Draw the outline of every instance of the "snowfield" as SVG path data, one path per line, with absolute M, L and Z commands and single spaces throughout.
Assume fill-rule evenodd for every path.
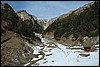
M 41 51 L 45 54 L 43 59 L 42 59 L 38 61 L 34 64 L 31 64 L 33 67 L 36 63 L 37 65 L 35 66 L 99 66 L 99 48 L 93 52 L 86 52 L 80 49 L 77 50 L 73 49 L 75 50 L 68 49 L 68 46 L 65 46 L 61 44 L 50 41 L 44 38 L 43 38 L 41 34 L 35 33 L 37 36 L 41 38 L 41 42 L 43 42 L 44 46 L 44 48 L 39 46 L 32 46 L 34 47 L 33 50 L 34 50 L 33 54 L 36 54 L 40 52 L 38 51 Z M 37 60 L 43 56 L 41 54 L 38 58 L 34 58 L 30 61 L 34 61 Z M 89 54 L 89 56 L 85 57 L 84 57 L 78 54 Z M 82 48 L 82 46 L 74 46 L 75 49 L 75 47 L 78 48 Z M 28 63 L 23 66 L 26 66 L 31 63 Z M 50 45 L 48 44 L 51 44 L 52 43 L 51 47 L 49 47 Z M 96 45 L 99 46 L 99 45 L 100 44 Z
M 74 50 L 66 49 L 66 47 L 60 44 L 57 45 L 63 46 L 59 48 L 61 49 L 57 48 L 52 49 L 51 53 L 52 52 L 51 54 L 53 55 L 48 56 L 43 57 L 45 58 L 43 59 L 37 62 L 38 64 L 39 62 L 39 66 L 98 66 L 99 64 L 99 50 L 95 52 L 85 52 L 81 50 Z M 80 53 L 81 52 L 81 53 L 85 53 L 86 55 L 86 53 L 91 55 L 87 57 L 83 57 L 79 55 Z M 48 59 L 44 60 L 46 57 Z M 79 52 L 76 51 L 81 51 Z M 49 51 L 48 53 L 50 53 Z

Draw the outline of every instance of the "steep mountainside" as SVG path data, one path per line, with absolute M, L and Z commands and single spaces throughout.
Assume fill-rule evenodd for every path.
M 17 15 L 16 13 L 10 5 L 6 3 L 2 4 L 1 2 L 1 66 L 17 66 L 22 65 L 28 62 L 34 57 L 32 53 L 33 53 L 33 52 L 32 48 L 25 44 L 25 42 L 29 42 L 34 44 L 34 46 L 36 42 L 40 43 L 40 39 L 39 38 L 35 36 L 33 32 L 40 32 L 40 29 L 42 29 L 40 25 L 37 22 L 34 16 L 30 15 L 27 13 L 21 14 L 23 17 L 24 18 L 20 17 L 20 13 Z
M 77 9 L 73 11 L 71 11 L 65 14 L 59 16 L 59 17 L 57 18 L 62 19 L 68 16 L 72 13 L 77 14 L 77 15 L 84 11 L 85 9 L 90 8 L 91 4 L 92 6 L 94 2 L 90 2 L 89 4 L 84 5 L 84 6 Z
M 89 8 L 90 8 L 90 4 L 91 5 L 95 2 L 90 2 L 92 3 L 87 4 L 82 7 L 81 7 L 78 9 L 74 11 L 71 11 L 65 14 L 63 14 L 57 17 L 53 18 L 51 18 L 51 19 L 47 21 L 48 20 L 41 20 L 43 19 L 39 20 L 39 24 L 43 26 L 41 27 L 44 27 L 44 30 L 55 21 L 58 19 L 62 19 L 68 16 L 72 13 L 79 14 L 82 12 L 83 12 L 84 9 Z
M 10 5 L 9 6 L 6 2 L 5 4 L 1 4 L 1 32 L 2 34 L 5 30 L 3 29 L 13 30 L 11 31 L 16 31 L 17 33 L 17 29 L 18 25 L 17 26 L 18 22 L 22 22 L 22 21 L 17 15 Z
M 30 26 L 33 30 L 33 31 L 37 32 L 41 32 L 43 29 L 37 22 L 37 17 L 36 17 L 32 15 L 31 15 L 24 10 L 20 10 L 22 11 L 18 11 L 16 12 L 18 16 L 22 19 L 24 23 Z M 24 25 L 24 27 L 25 27 L 25 26 Z
M 56 18 L 52 18 L 48 21 L 47 26 L 47 27 L 53 23 L 54 21 L 58 19 L 58 17 L 54 17 Z
M 71 12 L 69 13 L 71 14 L 68 14 L 64 17 L 59 16 L 61 17 L 59 18 L 52 23 L 44 32 L 44 34 L 52 32 L 54 36 L 54 38 L 58 39 L 56 38 L 61 38 L 66 37 L 67 39 L 70 35 L 71 36 L 76 39 L 79 37 L 80 34 L 82 37 L 87 36 L 91 37 L 98 36 L 99 34 L 99 2 L 97 1 L 93 2 L 90 3 L 85 5 L 86 6 L 80 7 L 81 8 L 75 10 Z
M 37 21 L 36 17 L 29 14 L 24 10 L 16 12 L 13 10 L 11 6 L 6 3 L 5 4 L 1 4 L 1 22 L 2 20 L 1 25 L 1 33 L 2 31 L 1 35 L 5 30 L 10 30 L 18 33 L 23 35 L 27 37 L 32 37 L 30 38 L 35 39 L 34 36 L 35 38 L 35 36 L 33 32 L 38 32 L 42 31 L 43 28 L 37 23 Z

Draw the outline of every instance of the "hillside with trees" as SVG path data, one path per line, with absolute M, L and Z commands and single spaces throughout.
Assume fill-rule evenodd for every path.
M 68 16 L 62 19 L 59 19 L 59 18 L 52 23 L 44 32 L 44 34 L 52 32 L 54 36 L 55 39 L 60 38 L 66 37 L 67 38 L 71 35 L 72 35 L 77 39 L 79 36 L 80 35 L 84 37 L 85 36 L 92 37 L 100 35 L 99 34 L 99 3 L 100 2 L 96 1 L 91 5 L 89 5 L 90 7 L 83 10 L 81 13 L 77 14 L 75 12 L 79 10 L 80 9 L 78 9 L 74 11 Z

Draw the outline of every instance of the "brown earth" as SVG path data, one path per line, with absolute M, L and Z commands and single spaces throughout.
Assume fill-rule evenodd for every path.
M 7 32 L 5 33 L 1 36 L 1 66 L 20 66 L 28 62 L 33 58 L 33 53 L 32 55 L 33 51 L 32 48 L 31 48 L 24 43 L 25 41 L 26 43 L 26 40 L 20 37 L 20 35 L 14 32 L 9 31 L 5 31 Z
M 94 41 L 95 42 L 96 41 L 98 37 L 88 37 L 86 40 L 85 38 L 86 42 L 82 42 L 82 41 L 84 37 L 79 36 L 76 40 L 71 39 L 67 38 L 69 39 L 63 38 L 59 38 L 57 41 L 54 37 L 53 39 L 54 36 L 52 34 L 48 35 L 50 34 L 47 34 L 43 36 L 45 37 L 45 38 L 49 40 L 53 40 L 52 41 L 60 43 L 64 45 L 71 45 L 69 46 L 73 45 L 71 46 L 76 45 L 80 45 L 80 44 L 84 46 L 88 46 L 95 45 Z M 95 43 L 97 44 L 99 43 L 97 42 Z

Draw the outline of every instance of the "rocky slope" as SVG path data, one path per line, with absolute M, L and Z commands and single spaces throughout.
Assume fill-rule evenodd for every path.
M 34 56 L 33 54 L 32 54 L 34 50 L 26 44 L 24 43 L 26 42 L 33 43 L 34 46 L 37 42 L 40 43 L 40 39 L 39 38 L 35 36 L 33 32 L 40 32 L 40 29 L 42 29 L 40 25 L 37 22 L 37 18 L 36 20 L 35 16 L 29 15 L 26 11 L 18 12 L 16 13 L 10 5 L 6 3 L 2 4 L 1 2 L 1 66 L 21 66 L 31 60 Z M 23 14 L 20 14 L 21 13 Z
M 16 31 L 17 33 L 17 29 L 18 25 L 17 26 L 18 22 L 23 22 L 21 20 L 17 15 L 10 5 L 9 6 L 6 2 L 5 4 L 1 4 L 1 31 L 2 29 L 1 33 L 2 31 L 3 33 L 4 29 L 13 30 L 11 31 Z
M 1 14 L 2 12 L 1 17 L 2 22 L 1 23 L 2 31 L 0 32 L 3 32 L 5 28 L 6 29 L 7 29 L 21 34 L 28 37 L 33 37 L 34 36 L 33 31 L 38 32 L 42 31 L 42 27 L 38 24 L 36 18 L 33 16 L 29 14 L 25 11 L 24 10 L 22 11 L 15 12 L 12 8 L 11 6 L 6 3 L 5 4 L 1 4 Z
M 48 20 L 46 19 L 39 19 L 38 18 L 37 23 L 44 28 L 42 29 L 45 30 L 47 26 L 48 22 Z
M 31 48 L 27 45 L 25 43 L 26 40 L 20 37 L 20 35 L 14 32 L 10 31 L 6 31 L 6 33 L 4 33 L 1 37 L 1 43 L 2 41 L 1 46 L 1 66 L 21 66 L 29 61 L 33 58 L 33 53 L 32 55 L 33 51 L 32 48 Z
M 40 32 L 44 29 L 37 23 L 37 17 L 34 16 L 29 14 L 30 13 L 26 13 L 28 12 L 24 10 L 21 10 L 16 12 L 19 17 L 23 20 L 23 22 L 30 26 L 30 27 L 34 29 L 32 30 L 36 32 Z
M 44 30 L 51 24 L 56 20 L 57 20 L 58 17 L 54 17 L 56 18 L 52 18 L 48 20 L 46 19 L 38 19 L 38 21 L 36 22 L 40 23 L 38 24 L 42 26 Z

